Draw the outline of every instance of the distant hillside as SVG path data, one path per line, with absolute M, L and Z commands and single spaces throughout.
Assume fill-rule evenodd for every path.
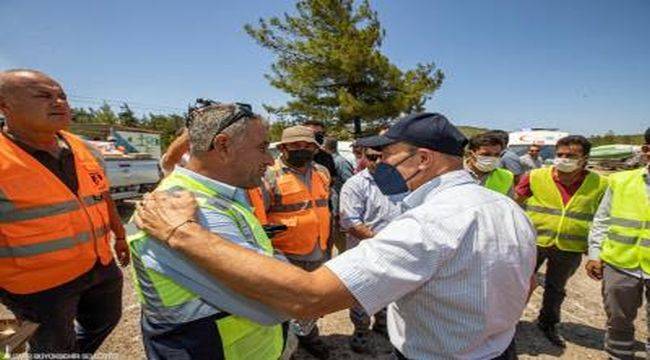
M 481 133 L 488 131 L 490 129 L 476 127 L 472 126 L 458 126 L 458 129 L 468 138 Z
M 643 145 L 645 140 L 643 134 L 633 135 L 616 135 L 611 133 L 607 133 L 609 134 L 594 136 L 590 137 L 589 139 L 595 147 L 596 146 L 614 144 L 622 144 Z

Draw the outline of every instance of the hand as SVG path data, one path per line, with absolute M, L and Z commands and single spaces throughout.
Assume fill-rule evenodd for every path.
M 598 281 L 602 280 L 603 276 L 603 262 L 600 260 L 590 260 L 586 263 L 585 268 L 588 276 L 594 280 Z
M 130 254 L 127 242 L 124 238 L 119 238 L 115 238 L 114 250 L 118 261 L 121 266 L 125 267 L 129 264 L 130 260 Z
M 198 205 L 193 195 L 187 191 L 170 192 L 166 191 L 159 191 L 145 195 L 142 201 L 137 204 L 137 210 L 134 217 L 135 223 L 138 227 L 157 239 L 167 242 L 175 229 L 182 224 L 195 219 L 195 215 Z

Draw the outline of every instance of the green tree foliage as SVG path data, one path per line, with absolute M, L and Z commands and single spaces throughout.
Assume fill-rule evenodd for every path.
M 307 118 L 317 119 L 332 125 L 336 133 L 346 124 L 355 123 L 355 133 L 360 133 L 360 121 L 370 122 L 395 118 L 401 114 L 423 109 L 424 104 L 441 85 L 445 75 L 432 63 L 418 64 L 412 69 L 403 71 L 393 64 L 380 51 L 385 32 L 380 23 L 376 11 L 372 10 L 368 0 L 364 0 L 357 7 L 354 0 L 299 0 L 296 4 L 297 14 L 260 19 L 257 26 L 247 24 L 244 30 L 262 46 L 272 51 L 277 57 L 267 78 L 273 86 L 289 94 L 293 98 L 283 106 L 275 107 L 264 105 L 267 110 L 284 120 L 297 121 Z
M 91 108 L 90 111 L 94 120 L 94 122 L 104 124 L 118 124 L 118 119 L 115 113 L 107 103 L 105 103 L 96 110 Z
M 611 129 L 603 135 L 598 135 L 590 137 L 589 139 L 592 143 L 593 146 L 597 146 L 615 144 L 642 145 L 645 143 L 644 134 L 632 135 L 616 135 Z
M 161 133 L 161 143 L 163 151 L 172 142 L 176 135 L 177 131 L 183 127 L 185 123 L 185 119 L 184 115 L 174 114 L 167 114 L 163 115 L 155 114 L 151 114 L 138 117 L 125 102 L 120 108 L 120 112 L 116 115 L 109 105 L 105 103 L 99 109 L 87 108 L 73 108 L 72 111 L 73 122 L 78 123 L 91 124 L 99 124 L 120 125 L 157 131 Z
M 125 126 L 134 127 L 138 125 L 139 121 L 127 103 L 123 103 L 120 107 L 120 111 L 117 115 L 119 124 Z

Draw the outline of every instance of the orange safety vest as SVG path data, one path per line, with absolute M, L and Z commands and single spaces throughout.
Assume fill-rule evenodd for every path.
M 113 260 L 109 242 L 109 218 L 108 205 L 101 194 L 108 190 L 108 182 L 102 167 L 84 141 L 62 130 L 59 134 L 66 140 L 73 154 L 79 187 L 77 194 L 72 193 L 67 186 L 39 162 L 0 132 L 0 288 L 16 294 L 29 294 L 49 289 L 73 280 L 91 269 L 98 258 L 105 266 Z
M 262 191 L 260 187 L 256 187 L 258 188 L 254 188 L 247 190 L 250 203 L 252 208 L 252 212 L 262 225 L 266 225 L 268 222 Z
M 330 233 L 330 213 L 328 205 L 329 197 L 330 177 L 326 169 L 319 166 L 312 167 L 311 176 L 311 192 L 302 180 L 284 166 L 278 159 L 274 166 L 268 170 L 266 177 L 272 199 L 270 208 L 267 213 L 269 223 L 286 225 L 287 229 L 272 238 L 273 247 L 287 254 L 308 255 L 318 242 L 321 249 L 325 251 Z

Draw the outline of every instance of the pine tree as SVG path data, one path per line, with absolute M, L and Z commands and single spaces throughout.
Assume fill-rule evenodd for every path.
M 296 4 L 297 15 L 286 14 L 281 17 L 272 17 L 268 20 L 260 19 L 257 27 L 247 24 L 244 29 L 262 46 L 272 51 L 277 57 L 267 77 L 271 85 L 289 94 L 292 99 L 283 106 L 275 107 L 264 105 L 267 110 L 285 120 L 293 121 L 310 118 L 341 126 L 354 122 L 355 134 L 360 134 L 360 121 L 373 122 L 394 118 L 403 113 L 422 110 L 425 103 L 442 84 L 444 74 L 432 63 L 419 64 L 413 69 L 402 71 L 379 51 L 386 33 L 379 22 L 377 12 L 372 9 L 368 0 L 364 0 L 357 7 L 354 0 L 299 0 Z

